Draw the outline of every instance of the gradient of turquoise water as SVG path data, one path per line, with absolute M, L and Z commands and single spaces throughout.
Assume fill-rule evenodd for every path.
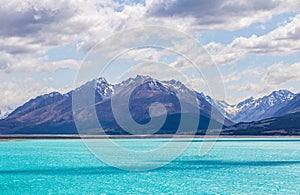
M 164 167 L 155 170 L 144 172 L 134 172 L 124 171 L 107 166 L 91 154 L 81 140 L 36 140 L 0 142 L 0 194 L 162 194 L 169 194 L 173 193 L 182 194 L 300 194 L 300 139 L 260 139 L 256 141 L 252 139 L 227 139 L 219 140 L 208 154 L 202 157 L 197 156 L 201 139 L 196 139 L 185 152 L 174 161 Z M 155 146 L 167 141 L 167 139 L 155 139 L 133 140 L 120 139 L 115 141 L 121 145 L 133 148 L 139 148 L 145 145 Z M 180 139 L 178 143 L 183 142 L 188 140 Z

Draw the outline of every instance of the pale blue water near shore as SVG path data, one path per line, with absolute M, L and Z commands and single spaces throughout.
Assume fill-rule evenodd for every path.
M 300 194 L 300 139 L 259 139 L 259 141 L 238 139 L 219 140 L 208 154 L 202 157 L 198 156 L 200 139 L 196 139 L 185 152 L 174 161 L 166 166 L 155 170 L 143 172 L 129 172 L 110 167 L 100 161 L 90 153 L 81 140 L 33 140 L 0 142 L 0 194 L 127 194 L 155 194 L 162 193 L 167 194 L 171 193 L 184 194 Z M 140 147 L 144 141 L 155 145 L 167 141 L 166 139 L 143 139 L 137 140 L 129 139 L 115 140 L 128 148 Z M 181 138 L 177 143 L 187 141 Z

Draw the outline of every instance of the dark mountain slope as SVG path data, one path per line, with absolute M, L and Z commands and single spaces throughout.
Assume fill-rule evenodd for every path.
M 297 113 L 292 113 L 279 117 L 272 118 L 266 119 L 260 121 L 244 123 L 243 122 L 232 126 L 233 127 L 225 128 L 222 132 L 222 134 L 227 135 L 300 135 L 300 112 L 295 112 Z

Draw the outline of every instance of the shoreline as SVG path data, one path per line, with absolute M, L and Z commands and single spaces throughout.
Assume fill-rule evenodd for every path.
M 0 135 L 0 143 L 1 141 L 12 140 L 21 140 L 42 139 L 142 139 L 165 138 L 184 139 L 182 138 L 189 139 L 197 138 L 208 139 L 213 139 L 234 138 L 265 138 L 263 139 L 270 138 L 299 138 L 300 140 L 300 135 L 280 135 L 276 136 L 272 135 L 221 135 L 217 136 L 213 135 L 173 135 L 165 134 L 163 135 L 80 135 L 27 135 Z

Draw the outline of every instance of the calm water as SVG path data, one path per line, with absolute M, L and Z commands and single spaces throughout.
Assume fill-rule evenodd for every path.
M 300 194 L 300 140 L 278 139 L 260 139 L 260 141 L 236 139 L 219 140 L 208 154 L 202 157 L 198 156 L 199 146 L 201 140 L 197 138 L 184 153 L 173 162 L 162 168 L 145 172 L 129 172 L 110 167 L 100 161 L 90 153 L 81 140 L 42 140 L 22 141 L 0 142 L 0 194 L 102 194 L 130 194 L 134 193 L 139 194 L 175 193 L 182 194 L 287 194 Z M 168 139 L 124 140 L 116 140 L 120 145 L 133 148 L 148 144 L 153 145 L 168 141 Z M 186 140 L 178 140 L 179 145 Z

